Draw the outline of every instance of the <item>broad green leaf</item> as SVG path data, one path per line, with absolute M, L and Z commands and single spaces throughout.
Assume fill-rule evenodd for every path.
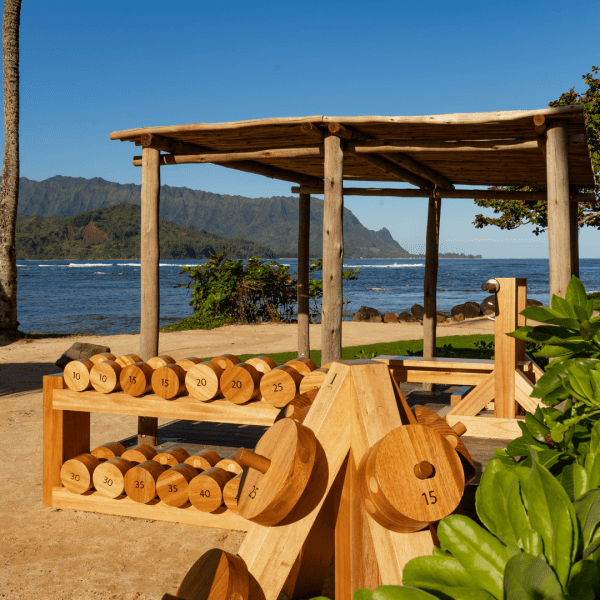
M 508 518 L 513 531 L 514 537 L 519 547 L 524 547 L 517 542 L 522 538 L 523 531 L 530 528 L 529 520 L 520 491 L 520 483 L 518 478 L 513 472 L 509 472 L 513 479 L 506 493 L 506 502 Z M 502 475 L 500 472 L 496 477 Z
M 419 589 L 394 585 L 385 585 L 383 586 L 379 586 L 372 594 L 372 600 L 435 600 L 437 597 Z
M 528 507 L 528 493 L 530 477 L 531 473 L 531 469 L 523 466 L 519 466 L 512 469 L 512 473 L 518 477 L 520 484 L 520 492 L 524 505 L 527 510 Z
M 578 541 L 578 533 L 575 510 L 565 490 L 549 471 L 538 463 L 534 462 L 531 472 L 528 491 L 528 514 L 531 527 L 541 535 L 544 543 L 544 552 L 550 563 L 556 570 L 562 573 L 564 568 L 563 561 L 565 555 L 575 557 Z M 558 518 L 561 526 L 559 530 L 554 531 L 554 522 Z M 566 517 L 556 517 L 561 513 L 567 513 Z
M 496 519 L 494 512 L 495 508 L 493 503 L 493 499 L 495 494 L 494 481 L 495 475 L 499 472 L 506 471 L 506 467 L 500 459 L 502 457 L 495 457 L 490 459 L 481 477 L 480 483 L 476 490 L 475 501 L 476 511 L 481 521 L 490 531 L 494 532 Z
M 600 487 L 600 452 L 593 453 L 591 452 L 584 456 L 584 467 L 588 480 L 588 489 L 591 490 Z
M 547 433 L 549 432 L 549 428 L 542 422 L 529 412 L 526 412 L 525 417 L 525 423 L 530 434 L 539 441 L 543 442 Z
M 563 590 L 551 567 L 546 564 L 542 559 L 527 554 L 521 553 L 510 558 L 507 563 L 503 585 L 506 600 L 540 600 L 555 596 L 561 595 Z
M 578 498 L 588 490 L 588 475 L 584 467 L 576 463 L 572 463 L 565 466 L 560 474 L 556 478 L 567 493 L 571 502 Z
M 590 451 L 591 453 L 595 453 L 600 452 L 600 420 L 595 423 L 595 424 L 592 428 L 591 432 Z
M 505 566 L 510 556 L 509 549 L 490 533 L 465 516 L 459 515 L 450 515 L 439 522 L 437 533 L 443 549 L 449 550 L 471 576 L 478 581 L 480 587 L 490 593 L 498 600 L 502 600 L 502 584 Z
M 583 340 L 588 341 L 592 340 L 597 335 L 600 330 L 600 323 L 591 323 L 587 320 L 584 320 L 581 325 L 580 329 Z
M 600 489 L 592 489 L 574 501 L 573 504 L 577 518 L 580 524 L 582 539 L 582 544 L 584 549 L 591 545 L 592 538 L 600 523 Z
M 577 550 L 577 518 L 572 519 L 567 510 L 557 509 L 553 515 L 553 535 L 552 558 L 551 563 L 562 586 L 565 587 L 567 583 L 572 563 L 576 560 Z
M 404 585 L 412 586 L 422 588 L 437 589 L 441 586 L 460 587 L 467 587 L 474 588 L 478 587 L 477 581 L 470 575 L 456 558 L 447 555 L 445 556 L 424 556 L 415 558 L 409 561 L 405 566 L 402 573 L 402 580 Z
M 577 317 L 574 306 L 560 296 L 553 295 L 551 303 L 552 310 L 559 312 L 563 315 L 568 318 L 572 318 L 576 319 Z
M 372 597 L 373 593 L 368 589 L 364 588 L 360 588 L 355 591 L 353 595 L 352 600 L 372 600 Z
M 597 597 L 596 593 L 600 591 L 600 571 L 597 565 L 591 560 L 582 560 L 573 565 L 566 589 L 568 595 L 579 600 L 593 600 Z
M 493 486 L 494 492 L 491 499 L 491 503 L 494 528 L 487 528 L 506 545 L 518 546 L 519 535 L 514 529 L 508 506 L 508 496 L 510 488 L 514 485 L 519 486 L 518 477 L 509 471 L 502 471 L 495 474 L 493 482 Z
M 584 287 L 580 279 L 573 275 L 568 285 L 566 290 L 565 299 L 568 303 L 572 305 L 587 306 L 588 300 Z
M 541 357 L 548 358 L 564 356 L 570 355 L 574 352 L 572 350 L 566 347 L 566 344 L 562 344 L 560 345 L 546 345 L 537 353 Z
M 587 398 L 591 398 L 593 395 L 589 373 L 588 369 L 586 369 L 579 365 L 572 365 L 568 373 L 568 378 L 571 385 L 577 392 L 578 394 Z
M 527 527 L 522 530 L 521 535 L 521 545 L 524 551 L 525 552 L 531 555 L 536 556 L 543 554 L 544 550 L 543 541 L 539 533 Z
M 539 322 L 568 327 L 576 329 L 579 325 L 575 319 L 570 319 L 566 318 L 558 311 L 544 307 L 536 306 L 529 306 L 519 313 L 529 319 Z

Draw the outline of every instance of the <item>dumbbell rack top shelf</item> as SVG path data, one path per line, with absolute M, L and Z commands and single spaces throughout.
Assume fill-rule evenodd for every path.
M 188 396 L 182 396 L 170 402 L 154 394 L 136 397 L 120 392 L 105 394 L 94 391 L 76 392 L 66 388 L 62 374 L 44 376 L 43 387 L 44 396 L 43 445 L 43 504 L 51 507 L 175 522 L 211 527 L 247 531 L 252 523 L 226 509 L 216 513 L 206 513 L 198 510 L 189 503 L 180 508 L 170 507 L 158 499 L 146 504 L 137 503 L 125 496 L 113 500 L 94 491 L 79 495 L 71 493 L 62 486 L 60 475 L 61 466 L 66 461 L 90 450 L 90 413 L 94 412 L 225 423 L 233 423 L 249 425 L 272 425 L 280 409 L 259 401 L 239 406 L 225 400 L 215 400 L 208 402 L 200 402 Z

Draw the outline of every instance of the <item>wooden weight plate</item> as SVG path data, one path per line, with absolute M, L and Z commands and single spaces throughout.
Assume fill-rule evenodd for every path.
M 298 371 L 291 366 L 287 365 L 283 365 L 272 370 L 265 374 L 260 382 L 260 391 L 263 401 L 264 401 L 276 407 L 281 408 L 291 402 L 298 393 L 299 386 L 303 377 Z
M 336 363 L 348 364 L 348 361 L 341 359 L 334 359 L 334 360 L 330 362 L 325 364 L 326 365 L 321 365 L 321 368 L 325 368 L 329 369 Z
M 239 514 L 247 519 L 265 526 L 273 526 L 283 520 L 295 506 L 308 483 L 315 461 L 317 442 L 312 430 L 289 419 L 283 419 L 269 428 L 259 441 L 255 450 L 256 454 L 271 462 L 264 474 L 253 467 L 248 469 L 238 503 Z
M 432 428 L 445 437 L 458 454 L 462 464 L 465 477 L 465 486 L 469 484 L 476 476 L 476 471 L 474 462 L 469 452 L 461 438 L 462 433 L 457 433 L 457 431 L 447 424 L 447 422 L 430 409 L 421 405 L 414 406 L 414 413 L 418 423 L 425 426 Z
M 122 368 L 129 364 L 132 364 L 136 362 L 143 362 L 142 358 L 136 354 L 129 354 L 127 355 L 123 355 L 116 358 L 116 361 Z
M 232 478 L 233 474 L 216 467 L 212 467 L 192 479 L 189 485 L 189 500 L 194 507 L 203 512 L 212 512 L 218 509 L 223 503 L 223 489 L 227 482 Z
M 64 380 L 69 389 L 76 391 L 85 391 L 91 387 L 90 376 L 90 372 L 94 364 L 89 360 L 75 360 L 67 364 L 64 370 Z
M 464 489 L 464 474 L 458 455 L 448 441 L 433 429 L 420 425 L 406 425 L 397 428 L 388 434 L 367 452 L 361 461 L 358 472 L 361 500 L 368 513 L 383 526 L 398 532 L 415 532 L 452 513 L 460 503 Z
M 185 460 L 189 458 L 189 453 L 183 448 L 174 448 L 160 453 L 155 455 L 152 460 L 153 460 L 163 465 L 172 467 L 181 463 L 185 463 Z
M 100 465 L 100 461 L 91 454 L 83 454 L 67 461 L 62 465 L 60 473 L 61 480 L 65 488 L 71 492 L 77 494 L 82 494 L 93 488 L 93 471 Z
M 185 576 L 175 596 L 187 600 L 249 600 L 249 574 L 244 559 L 216 548 L 208 551 L 197 560 Z
M 328 368 L 321 368 L 313 371 L 309 374 L 304 377 L 301 382 L 299 388 L 299 392 L 302 394 L 312 389 L 317 389 L 321 387 L 329 370 Z
M 198 470 L 188 464 L 182 463 L 176 465 L 160 474 L 157 480 L 157 493 L 161 500 L 166 504 L 173 507 L 180 507 L 188 501 L 188 494 L 189 482 L 198 475 Z
M 97 364 L 98 362 L 102 362 L 106 360 L 116 360 L 116 356 L 110 353 L 101 353 L 92 356 L 87 360 L 91 361 L 93 364 Z
M 157 454 L 156 450 L 151 446 L 146 444 L 142 444 L 139 446 L 125 451 L 121 456 L 121 457 L 126 459 L 135 464 L 139 464 L 149 460 L 153 459 Z
M 121 387 L 125 393 L 135 397 L 140 396 L 151 391 L 151 380 L 153 372 L 153 368 L 149 364 L 142 362 L 138 362 L 125 366 L 121 371 L 119 379 Z
M 135 464 L 121 457 L 115 457 L 101 464 L 94 470 L 93 477 L 94 488 L 101 494 L 110 498 L 117 498 L 125 493 L 125 486 L 124 479 L 126 474 Z
M 159 356 L 153 357 L 146 361 L 148 365 L 150 365 L 153 370 L 155 370 L 160 367 L 176 363 L 175 359 L 168 355 L 161 355 Z
M 203 402 L 211 400 L 221 395 L 220 380 L 224 370 L 216 363 L 212 361 L 205 361 L 195 365 L 187 371 L 185 379 L 186 388 L 191 396 Z
M 184 460 L 184 463 L 188 464 L 199 470 L 204 471 L 217 465 L 221 459 L 218 453 L 212 450 L 205 449 L 189 457 Z
M 115 457 L 120 457 L 125 451 L 125 447 L 121 443 L 117 442 L 111 442 L 98 447 L 92 450 L 91 454 L 100 460 L 107 460 L 111 459 Z
M 240 473 L 228 481 L 225 485 L 223 489 L 223 500 L 228 509 L 235 514 L 239 514 L 237 505 L 238 503 L 238 497 L 241 481 L 242 474 Z
M 313 389 L 301 394 L 297 394 L 289 404 L 281 409 L 274 422 L 277 422 L 283 418 L 291 418 L 296 421 L 301 423 L 307 413 L 307 409 L 311 406 L 318 392 L 318 389 Z M 303 419 L 299 420 L 301 414 Z
M 119 363 L 115 361 L 108 360 L 95 364 L 90 371 L 90 380 L 93 388 L 97 391 L 103 393 L 111 393 L 120 389 L 120 382 L 119 380 L 122 367 Z
M 221 390 L 226 399 L 235 404 L 243 404 L 258 397 L 260 390 L 260 385 L 262 374 L 252 366 L 245 363 L 240 363 L 224 370 L 220 380 L 220 384 Z
M 182 367 L 176 364 L 170 364 L 157 368 L 152 375 L 152 388 L 155 394 L 167 400 L 171 400 L 187 391 L 185 385 L 186 372 Z
M 147 503 L 153 500 L 157 495 L 156 484 L 158 477 L 168 468 L 152 460 L 148 460 L 138 465 L 133 467 L 127 471 L 124 482 L 127 495 L 136 502 L 141 503 Z
M 242 474 L 243 467 L 237 463 L 231 456 L 230 458 L 226 458 L 219 461 L 215 466 L 221 468 L 226 471 L 234 475 Z
M 277 367 L 277 365 L 275 361 L 269 357 L 264 355 L 260 355 L 246 360 L 246 364 L 250 364 L 256 368 L 256 370 L 264 374 Z
M 175 363 L 181 367 L 187 372 L 194 366 L 199 363 L 203 362 L 201 358 L 193 357 L 189 357 L 180 360 Z
M 285 365 L 290 366 L 298 371 L 301 375 L 305 376 L 310 374 L 313 371 L 317 369 L 317 365 L 309 358 L 297 358 L 286 362 Z
M 223 370 L 241 363 L 241 360 L 237 356 L 229 354 L 224 354 L 213 358 L 212 357 L 211 361 L 219 365 Z

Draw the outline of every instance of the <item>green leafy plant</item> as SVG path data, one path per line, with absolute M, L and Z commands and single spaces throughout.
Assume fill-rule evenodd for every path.
M 451 344 L 445 344 L 440 348 L 436 348 L 436 356 L 439 357 L 451 357 L 455 356 L 456 352 L 456 351 Z
M 491 359 L 494 357 L 495 349 L 495 342 L 487 342 L 482 340 L 475 344 L 475 348 L 478 350 L 479 354 L 482 359 Z
M 356 360 L 357 359 L 371 359 L 375 358 L 378 354 L 376 351 L 368 352 L 362 349 L 360 349 L 355 355 Z

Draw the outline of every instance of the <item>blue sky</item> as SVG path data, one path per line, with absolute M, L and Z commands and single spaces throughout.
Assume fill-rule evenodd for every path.
M 140 151 L 131 144 L 108 140 L 111 131 L 142 126 L 229 121 L 268 117 L 314 115 L 414 115 L 542 108 L 572 86 L 583 92 L 582 75 L 599 63 L 598 41 L 588 25 L 598 10 L 597 2 L 437 2 L 419 3 L 399 1 L 259 2 L 114 1 L 61 4 L 24 0 L 21 23 L 21 175 L 37 181 L 60 175 L 140 184 L 142 170 L 131 165 L 131 157 Z M 470 200 L 445 200 L 442 207 L 441 250 L 483 254 L 487 258 L 548 257 L 547 236 L 535 236 L 524 226 L 510 233 L 489 227 L 477 231 L 471 223 L 480 209 Z M 345 204 L 370 229 L 388 228 L 399 243 L 412 252 L 424 251 L 427 199 L 347 198 Z M 162 184 L 251 197 L 290 195 L 291 184 L 211 165 L 181 165 L 161 169 Z M 598 231 L 583 230 L 580 236 L 581 257 L 598 257 Z

